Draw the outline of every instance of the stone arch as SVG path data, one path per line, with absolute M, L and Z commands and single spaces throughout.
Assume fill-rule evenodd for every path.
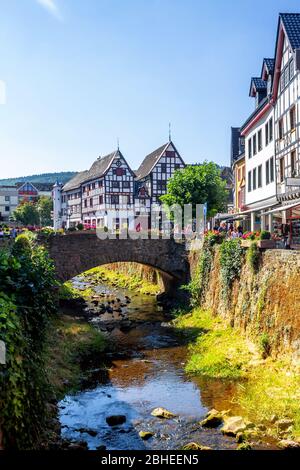
M 189 279 L 189 267 L 188 258 L 184 243 L 174 241 L 173 239 L 139 239 L 135 240 L 131 239 L 108 239 L 102 240 L 98 239 L 95 233 L 91 232 L 73 232 L 75 233 L 54 235 L 47 239 L 39 238 L 39 242 L 46 244 L 50 255 L 54 262 L 57 276 L 60 281 L 64 282 L 94 267 L 119 262 L 136 262 L 156 269 L 161 273 L 166 292 L 170 293 L 178 288 L 178 285 L 185 282 Z

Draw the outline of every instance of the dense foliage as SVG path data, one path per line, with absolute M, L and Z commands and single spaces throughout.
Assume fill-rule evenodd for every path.
M 226 182 L 222 180 L 218 166 L 214 163 L 205 161 L 204 163 L 197 165 L 190 165 L 181 170 L 176 171 L 171 179 L 169 179 L 167 187 L 167 193 L 161 197 L 161 201 L 168 206 L 178 204 L 182 207 L 186 204 L 202 204 L 207 203 L 209 217 L 225 209 L 228 195 L 226 189 Z
M 55 287 L 54 268 L 43 247 L 35 247 L 32 240 L 21 234 L 17 239 L 11 251 L 7 250 L 0 251 L 0 339 L 6 344 L 6 365 L 0 365 L 0 444 L 6 448 L 15 447 L 20 449 L 33 448 L 38 446 L 45 417 L 45 404 L 48 388 L 44 366 L 44 349 L 46 330 L 51 316 L 56 309 L 53 292 Z
M 53 210 L 53 203 L 51 198 L 46 196 L 41 196 L 37 202 L 27 201 L 20 203 L 18 207 L 14 210 L 13 216 L 14 220 L 23 225 L 26 226 L 30 225 L 31 226 L 37 225 L 42 226 L 47 226 L 52 225 L 51 211 Z

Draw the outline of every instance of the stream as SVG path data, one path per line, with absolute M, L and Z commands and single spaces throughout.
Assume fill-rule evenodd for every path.
M 118 311 L 99 313 L 99 308 L 92 304 L 88 305 L 92 312 L 90 320 L 94 326 L 106 332 L 112 345 L 112 352 L 107 354 L 108 369 L 104 371 L 100 368 L 93 371 L 94 380 L 85 384 L 80 392 L 66 396 L 59 404 L 59 415 L 63 438 L 74 441 L 86 441 L 89 449 L 126 450 L 141 450 L 145 449 L 166 450 L 175 450 L 192 441 L 216 449 L 235 449 L 237 445 L 234 438 L 223 436 L 219 429 L 210 429 L 199 427 L 199 422 L 212 407 L 221 410 L 231 409 L 235 414 L 239 411 L 231 401 L 237 384 L 218 380 L 206 380 L 200 377 L 187 375 L 184 370 L 187 354 L 187 348 L 182 337 L 167 323 L 170 318 L 153 296 L 136 294 L 123 289 L 101 284 L 92 286 L 97 296 L 122 306 Z M 163 407 L 176 415 L 175 419 L 161 419 L 151 415 L 151 411 L 157 407 Z M 126 417 L 125 423 L 115 426 L 109 426 L 105 420 L 110 415 L 122 415 Z M 78 277 L 73 280 L 74 287 L 81 288 L 91 287 L 88 280 Z M 155 435 L 144 441 L 139 435 L 139 431 L 149 431 Z

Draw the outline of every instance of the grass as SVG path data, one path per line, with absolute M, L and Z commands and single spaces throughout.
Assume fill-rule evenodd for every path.
M 190 356 L 186 366 L 186 371 L 192 373 L 214 378 L 225 378 L 236 379 L 245 376 L 245 367 L 252 356 L 246 341 L 232 328 L 228 326 L 218 317 L 214 317 L 208 312 L 197 308 L 190 314 L 178 317 L 175 321 L 176 327 L 183 331 L 187 329 L 194 335 L 195 329 L 199 330 L 196 340 L 192 341 L 190 345 Z
M 92 269 L 84 273 L 84 277 L 96 280 L 100 282 L 104 282 L 118 287 L 125 288 L 141 293 L 141 294 L 156 295 L 160 292 L 160 288 L 158 285 L 144 279 L 141 279 L 137 274 L 129 273 L 127 274 L 107 268 L 101 266 Z
M 277 435 L 276 425 L 272 427 L 270 423 L 272 416 L 276 415 L 277 419 L 286 418 L 292 419 L 294 423 L 290 437 L 300 437 L 300 370 L 287 359 L 274 359 L 265 355 L 265 348 L 266 338 L 258 337 L 256 345 L 246 340 L 237 330 L 230 327 L 219 317 L 214 317 L 207 311 L 196 308 L 191 313 L 179 315 L 174 321 L 175 326 L 188 337 L 190 343 L 189 350 L 190 354 L 186 366 L 186 371 L 195 374 L 199 374 L 212 378 L 242 379 L 238 385 L 236 395 L 233 399 L 238 404 L 244 412 L 244 416 L 256 423 L 264 423 L 270 426 L 268 433 Z
M 288 361 L 282 360 L 273 360 L 269 358 L 262 364 L 257 367 L 251 368 L 247 376 L 247 381 L 240 389 L 237 399 L 243 409 L 250 419 L 254 421 L 264 421 L 268 422 L 274 414 L 279 418 L 291 418 L 294 422 L 292 433 L 294 437 L 300 437 L 300 374 L 292 367 Z
M 56 396 L 59 400 L 68 391 L 74 391 L 79 388 L 82 376 L 81 365 L 85 360 L 94 355 L 100 354 L 104 351 L 106 344 L 106 340 L 104 336 L 89 324 L 74 319 L 65 315 L 54 320 L 48 334 L 48 343 L 47 366 L 49 381 L 53 388 Z

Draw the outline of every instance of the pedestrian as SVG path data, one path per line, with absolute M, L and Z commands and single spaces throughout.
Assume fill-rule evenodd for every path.
M 0 239 L 4 239 L 4 231 L 1 225 L 0 227 Z
M 16 240 L 15 239 L 17 235 L 17 231 L 16 228 L 13 227 L 10 231 L 10 237 L 12 240 Z

